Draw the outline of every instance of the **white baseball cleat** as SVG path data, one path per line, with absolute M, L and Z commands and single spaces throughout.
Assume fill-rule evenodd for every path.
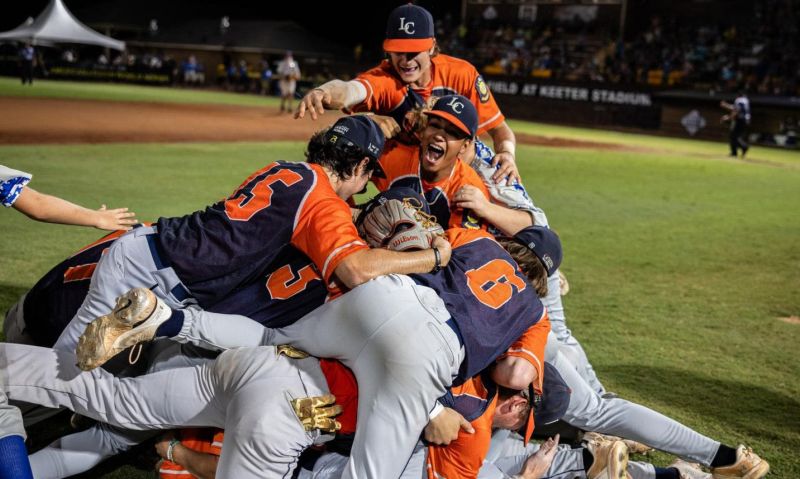
M 594 461 L 587 472 L 587 479 L 627 479 L 628 449 L 624 442 L 620 441 L 603 441 L 601 442 L 587 442 L 586 446 L 593 455 Z
M 727 466 L 712 468 L 712 477 L 715 479 L 760 479 L 767 475 L 769 471 L 769 465 L 766 461 L 762 459 L 749 448 L 743 445 L 738 445 L 736 452 L 736 456 L 737 460 L 734 464 Z
M 679 458 L 667 467 L 677 469 L 680 475 L 680 479 L 712 479 L 712 475 L 710 473 L 704 472 L 699 464 L 695 463 L 690 463 Z
M 97 319 L 90 323 L 79 339 L 77 350 L 78 366 L 83 370 L 88 371 L 100 366 L 117 354 L 130 346 L 153 339 L 159 326 L 171 317 L 172 312 L 170 308 L 150 290 L 145 288 L 134 288 L 117 298 L 116 306 L 112 312 Z

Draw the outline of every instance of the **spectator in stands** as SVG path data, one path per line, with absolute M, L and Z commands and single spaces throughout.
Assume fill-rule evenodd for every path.
M 293 113 L 293 103 L 296 87 L 296 81 L 300 79 L 301 74 L 298 64 L 294 59 L 291 51 L 287 51 L 282 61 L 278 65 L 277 72 L 279 80 L 279 85 L 281 92 L 281 98 L 280 111 L 283 112 Z
M 240 60 L 239 64 L 238 73 L 239 86 L 242 92 L 248 92 L 250 87 L 249 68 L 246 60 Z

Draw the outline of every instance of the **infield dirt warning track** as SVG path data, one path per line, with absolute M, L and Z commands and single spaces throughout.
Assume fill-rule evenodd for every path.
M 210 105 L 82 100 L 38 98 L 0 97 L 0 144 L 50 144 L 196 142 L 253 141 L 307 141 L 314 132 L 330 124 L 341 115 L 335 112 L 328 112 L 315 122 L 309 119 L 295 120 L 292 115 L 279 113 L 276 107 L 250 107 L 223 105 Z M 517 135 L 519 143 L 537 145 L 610 150 L 632 150 L 626 146 L 532 135 Z

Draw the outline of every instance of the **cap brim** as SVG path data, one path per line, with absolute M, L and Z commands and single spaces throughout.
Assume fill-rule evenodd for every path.
M 462 121 L 453 115 L 449 113 L 443 111 L 437 110 L 432 110 L 424 112 L 429 116 L 436 116 L 444 119 L 448 121 L 460 129 L 464 133 L 469 137 L 473 136 L 472 132 L 470 131 Z
M 421 52 L 430 50 L 433 46 L 434 42 L 433 38 L 410 39 L 405 38 L 401 39 L 384 39 L 383 48 L 385 52 L 408 53 Z

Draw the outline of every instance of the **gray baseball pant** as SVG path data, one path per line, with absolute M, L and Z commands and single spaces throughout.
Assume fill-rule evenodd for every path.
M 492 444 L 479 474 L 478 479 L 509 479 L 520 472 L 526 459 L 538 451 L 540 445 L 531 441 L 526 447 L 520 437 L 506 430 L 496 430 L 492 437 Z M 583 448 L 572 449 L 569 445 L 559 445 L 551 465 L 547 472 L 541 479 L 586 479 L 586 472 L 584 468 L 583 453 Z M 655 479 L 655 469 L 652 464 L 641 462 L 628 462 L 627 471 L 633 479 Z
M 644 406 L 619 398 L 603 398 L 578 374 L 570 361 L 560 352 L 556 352 L 551 358 L 546 352 L 546 360 L 556 367 L 561 376 L 572 391 L 568 408 L 562 419 L 573 426 L 589 431 L 594 431 L 637 441 L 671 454 L 709 466 L 721 443 L 700 434 L 670 418 Z
M 357 427 L 351 455 L 343 478 L 398 478 L 404 470 L 438 397 L 444 394 L 458 371 L 463 354 L 456 334 L 446 323 L 450 316 L 438 295 L 429 288 L 417 285 L 407 276 L 390 275 L 380 277 L 359 286 L 342 296 L 324 305 L 288 327 L 277 329 L 265 329 L 265 344 L 290 344 L 319 357 L 339 359 L 354 372 L 359 386 Z
M 323 395 L 329 390 L 316 358 L 296 360 L 276 355 L 274 347 L 238 349 L 224 352 L 213 362 L 193 367 L 173 369 L 135 378 L 117 378 L 101 369 L 82 373 L 74 363 L 74 355 L 50 349 L 22 345 L 0 344 L 0 389 L 11 398 L 53 407 L 67 407 L 83 415 L 127 429 L 167 429 L 184 426 L 218 427 L 227 430 L 218 468 L 219 477 L 244 478 L 289 478 L 301 452 L 313 443 L 323 440 L 318 431 L 305 432 L 289 403 L 292 398 Z M 0 436 L 19 432 L 14 425 L 3 424 Z
M 548 277 L 548 295 L 540 299 L 547 310 L 551 325 L 551 338 L 555 338 L 561 346 L 560 350 L 574 366 L 577 371 L 592 388 L 601 395 L 605 392 L 605 388 L 599 380 L 583 348 L 567 326 L 564 308 L 562 301 L 558 271 Z

